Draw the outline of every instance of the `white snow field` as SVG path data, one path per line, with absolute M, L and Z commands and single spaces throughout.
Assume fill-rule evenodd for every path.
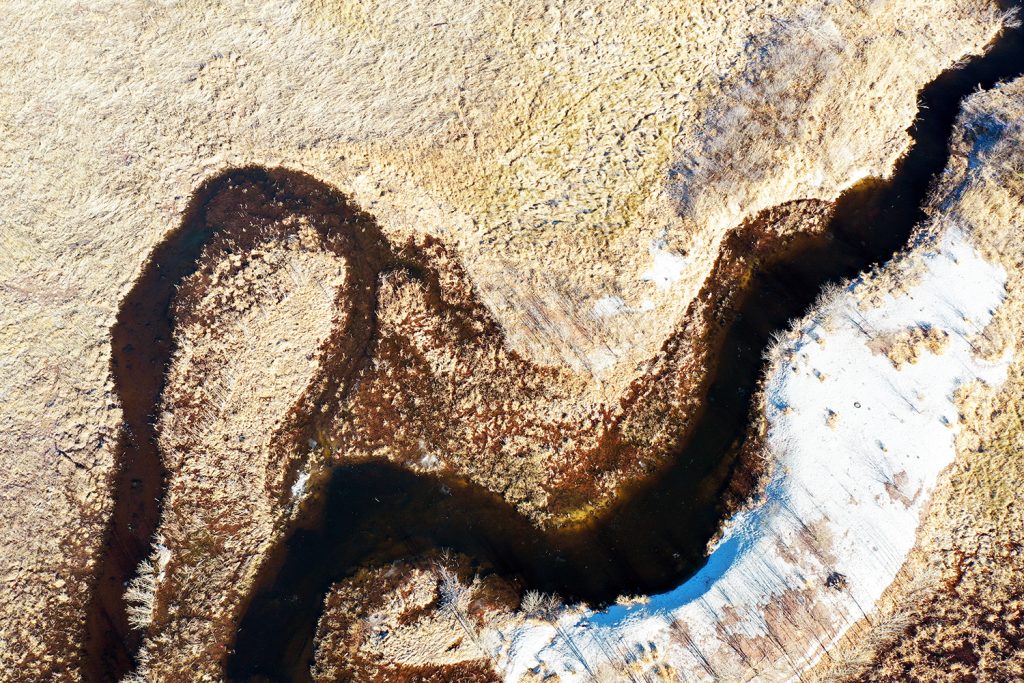
M 765 388 L 763 409 L 769 422 L 767 448 L 775 462 L 764 496 L 754 507 L 735 515 L 701 571 L 676 589 L 635 604 L 597 611 L 567 606 L 551 621 L 533 620 L 486 634 L 507 681 L 540 680 L 553 673 L 561 680 L 690 680 L 751 678 L 770 681 L 794 679 L 875 605 L 912 548 L 920 516 L 941 471 L 953 460 L 959 421 L 955 398 L 960 387 L 978 381 L 997 386 L 1004 379 L 1009 356 L 990 363 L 976 358 L 970 340 L 984 329 L 1004 297 L 1005 270 L 982 259 L 963 231 L 954 225 L 886 267 L 914 272 L 898 293 L 877 296 L 871 305 L 859 302 L 874 285 L 860 278 L 827 298 L 774 349 Z M 896 363 L 879 350 L 879 342 L 917 328 L 945 341 L 936 348 L 919 347 L 916 362 Z

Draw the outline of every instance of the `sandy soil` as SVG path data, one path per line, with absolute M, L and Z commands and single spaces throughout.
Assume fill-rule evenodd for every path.
M 0 45 L 8 87 L 0 97 L 3 216 L 0 237 L 1 434 L 3 515 L 0 568 L 5 598 L 0 627 L 0 668 L 8 677 L 77 679 L 83 617 L 110 507 L 120 412 L 110 383 L 110 330 L 120 302 L 156 244 L 175 226 L 199 184 L 229 167 L 258 163 L 303 169 L 338 187 L 377 218 L 394 243 L 434 236 L 446 245 L 504 335 L 502 348 L 567 377 L 596 403 L 616 400 L 684 320 L 718 258 L 725 234 L 758 211 L 796 199 L 826 199 L 867 175 L 885 175 L 906 145 L 917 89 L 959 58 L 980 51 L 1000 25 L 991 3 L 963 0 L 922 3 L 890 0 L 861 6 L 824 3 L 645 4 L 475 5 L 276 2 L 239 8 L 189 2 L 178 5 L 17 3 L 0 17 Z M 344 277 L 345 266 L 320 253 L 286 254 L 269 244 L 260 260 L 224 275 L 232 291 L 248 292 L 241 305 L 216 301 L 233 335 L 228 349 L 197 328 L 181 331 L 192 356 L 180 356 L 176 372 L 194 383 L 212 373 L 201 407 L 205 419 L 243 403 L 236 427 L 277 420 L 310 376 L 305 362 L 335 315 L 327 282 Z M 174 474 L 198 491 L 229 474 L 240 488 L 264 479 L 290 490 L 297 474 L 289 468 L 267 473 L 259 440 L 229 449 L 201 431 L 187 444 L 223 464 L 222 472 L 191 471 L 204 463 L 168 456 Z M 277 522 L 260 517 L 257 546 L 265 547 Z M 265 508 L 275 520 L 288 513 L 274 489 Z M 272 386 L 279 388 L 263 402 L 244 401 L 241 395 Z M 173 503 L 167 509 L 186 529 L 195 523 Z M 213 651 L 221 644 L 215 637 L 199 647 Z M 165 571 L 156 548 L 154 575 Z M 186 448 L 170 434 L 167 449 Z M 245 285 L 257 276 L 268 289 Z M 310 279 L 286 274 L 294 266 Z

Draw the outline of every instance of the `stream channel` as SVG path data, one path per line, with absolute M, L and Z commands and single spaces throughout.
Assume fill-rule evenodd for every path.
M 384 462 L 338 466 L 318 495 L 316 519 L 292 531 L 267 569 L 239 625 L 235 646 L 228 658 L 227 675 L 230 680 L 308 680 L 313 638 L 326 593 L 334 582 L 360 569 L 446 547 L 471 557 L 481 572 L 494 572 L 518 586 L 601 607 L 624 595 L 653 594 L 677 587 L 702 566 L 707 543 L 722 523 L 721 511 L 704 488 L 721 485 L 723 473 L 743 442 L 751 416 L 751 401 L 763 367 L 762 354 L 774 333 L 805 313 L 825 284 L 851 278 L 898 252 L 923 216 L 922 207 L 933 178 L 947 165 L 948 140 L 963 97 L 1024 73 L 1024 30 L 1009 28 L 986 54 L 940 76 L 920 93 L 920 115 L 911 132 L 915 143 L 888 181 L 866 180 L 841 195 L 825 234 L 802 242 L 754 276 L 735 304 L 718 355 L 704 409 L 690 436 L 665 469 L 629 492 L 594 523 L 570 533 L 542 533 L 495 495 L 458 481 L 415 474 Z M 89 620 L 89 636 L 85 649 L 85 672 L 89 681 L 117 680 L 131 669 L 140 637 L 127 626 L 122 589 L 148 551 L 158 518 L 165 477 L 151 424 L 158 409 L 164 374 L 173 353 L 171 303 L 176 283 L 191 273 L 212 232 L 203 220 L 204 194 L 200 192 L 181 225 L 154 252 L 140 283 L 123 303 L 114 336 L 112 366 L 125 417 L 115 511 Z M 225 176 L 261 177 L 260 169 L 244 169 Z

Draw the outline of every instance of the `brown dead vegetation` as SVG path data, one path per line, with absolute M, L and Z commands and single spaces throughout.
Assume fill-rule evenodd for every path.
M 1003 392 L 996 394 L 980 386 L 962 389 L 959 401 L 964 429 L 957 441 L 958 457 L 929 509 L 916 555 L 900 575 L 877 613 L 869 609 L 840 647 L 829 651 L 830 643 L 818 643 L 825 658 L 817 678 L 888 682 L 888 681 L 1008 681 L 1024 677 L 1024 547 L 1018 537 L 1023 524 L 1018 493 L 1024 485 L 1019 454 L 1024 449 L 1024 364 L 1018 357 Z M 986 105 L 999 107 L 999 145 L 994 150 L 985 144 L 990 170 L 964 180 L 950 195 L 941 190 L 932 199 L 933 207 L 951 196 L 956 200 L 942 206 L 948 219 L 970 227 L 972 237 L 988 257 L 1001 262 L 1008 272 L 1007 301 L 998 311 L 995 322 L 971 341 L 981 355 L 1003 347 L 1006 340 L 1020 337 L 1024 269 L 1019 241 L 1006 225 L 1014 225 L 1023 206 L 1024 184 L 1004 169 L 1019 164 L 1020 114 L 1024 81 L 978 96 L 967 106 L 968 125 L 987 125 Z M 735 643 L 741 657 L 757 675 L 757 662 L 780 643 L 772 641 L 775 630 L 802 629 L 793 615 L 807 615 L 817 626 L 830 622 L 828 614 L 804 607 L 812 594 L 789 593 L 768 612 L 768 635 Z M 914 362 L 920 353 L 941 353 L 947 338 L 921 326 L 896 331 L 885 336 L 875 345 L 896 366 Z M 887 273 L 875 279 L 872 296 L 881 298 L 903 290 L 898 275 Z M 886 489 L 894 499 L 908 505 L 920 492 L 904 493 L 901 472 Z M 968 157 L 963 141 L 956 141 L 947 184 L 957 181 L 958 163 Z M 846 580 L 840 573 L 829 574 L 825 586 L 832 590 L 845 590 Z M 674 634 L 684 646 L 689 637 L 685 624 L 674 625 Z M 978 132 L 968 130 L 969 145 L 978 144 Z M 986 119 L 971 121 L 970 117 L 985 113 Z M 721 674 L 712 668 L 706 672 L 713 678 Z M 918 236 L 927 248 L 927 235 Z
M 777 208 L 735 230 L 727 241 L 715 271 L 681 329 L 617 404 L 586 404 L 579 378 L 569 371 L 538 367 L 505 348 L 500 329 L 477 300 L 458 263 L 432 238 L 391 249 L 362 214 L 352 213 L 340 195 L 304 176 L 278 171 L 243 171 L 210 197 L 201 224 L 218 232 L 204 249 L 197 271 L 183 281 L 174 303 L 176 348 L 161 403 L 159 438 L 170 477 L 157 543 L 171 554 L 147 610 L 153 617 L 142 653 L 142 673 L 167 679 L 186 660 L 192 670 L 217 671 L 254 578 L 272 546 L 278 543 L 301 495 L 289 490 L 302 474 L 317 476 L 331 462 L 384 458 L 419 471 L 437 471 L 465 478 L 499 494 L 540 525 L 562 525 L 591 518 L 626 484 L 634 483 L 662 467 L 694 421 L 715 362 L 713 353 L 749 277 L 796 239 L 819 231 L 828 215 L 827 206 L 809 201 Z M 327 254 L 344 273 L 296 278 L 293 253 Z M 309 308 L 300 319 L 306 336 L 319 329 L 319 342 L 279 330 L 273 321 L 294 327 L 274 310 L 291 304 Z M 275 368 L 259 381 L 255 404 L 242 391 L 260 367 Z M 302 362 L 295 368 L 277 356 L 283 350 Z M 217 619 L 183 620 L 185 614 L 218 614 Z M 240 335 L 248 347 L 239 357 L 234 339 Z M 282 383 L 307 386 L 297 397 Z M 291 292 L 296 287 L 307 290 L 305 304 Z
M 506 350 L 502 337 L 475 298 L 458 265 L 438 244 L 424 246 L 425 258 L 438 272 L 438 287 L 396 272 L 382 280 L 379 311 L 380 333 L 372 364 L 334 420 L 329 446 L 341 458 L 385 457 L 416 469 L 457 473 L 499 493 L 525 513 L 546 526 L 584 520 L 601 509 L 620 487 L 637 481 L 665 464 L 665 456 L 680 444 L 695 419 L 715 363 L 713 353 L 752 272 L 772 261 L 796 235 L 816 234 L 828 218 L 827 206 L 811 202 L 776 208 L 739 228 L 726 242 L 713 274 L 677 331 L 618 402 L 590 404 L 584 389 L 572 374 L 536 366 Z
M 944 331 L 925 326 L 918 326 L 889 333 L 883 333 L 874 337 L 869 345 L 873 352 L 886 356 L 895 368 L 900 369 L 905 363 L 915 363 L 924 354 L 941 354 L 948 342 L 948 334 Z
M 313 679 L 319 683 L 338 681 L 374 681 L 382 683 L 431 683 L 438 681 L 488 682 L 501 680 L 488 661 L 487 651 L 478 641 L 477 634 L 484 624 L 492 623 L 518 601 L 515 591 L 497 577 L 475 576 L 468 558 L 440 553 L 363 571 L 335 585 L 327 596 L 317 630 L 316 651 Z

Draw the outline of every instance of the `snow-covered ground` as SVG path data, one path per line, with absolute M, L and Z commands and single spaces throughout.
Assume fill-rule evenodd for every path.
M 998 385 L 1004 378 L 1009 356 L 991 363 L 975 358 L 971 339 L 983 330 L 1004 297 L 1005 270 L 982 259 L 964 232 L 953 226 L 904 257 L 901 272 L 914 272 L 900 292 L 883 294 L 869 305 L 860 301 L 877 284 L 860 279 L 826 299 L 776 347 L 763 398 L 769 428 L 766 446 L 776 462 L 762 502 L 734 518 L 701 571 L 674 590 L 639 603 L 598 612 L 568 607 L 549 621 L 534 619 L 487 634 L 507 681 L 556 673 L 562 681 L 603 679 L 606 671 L 650 681 L 669 671 L 684 680 L 757 676 L 761 680 L 788 680 L 808 666 L 870 610 L 897 573 L 913 545 L 919 518 L 941 471 L 953 460 L 959 420 L 955 399 L 959 388 L 975 380 Z M 910 349 L 915 362 L 898 362 L 884 352 L 902 339 L 903 349 L 923 337 L 941 342 Z

